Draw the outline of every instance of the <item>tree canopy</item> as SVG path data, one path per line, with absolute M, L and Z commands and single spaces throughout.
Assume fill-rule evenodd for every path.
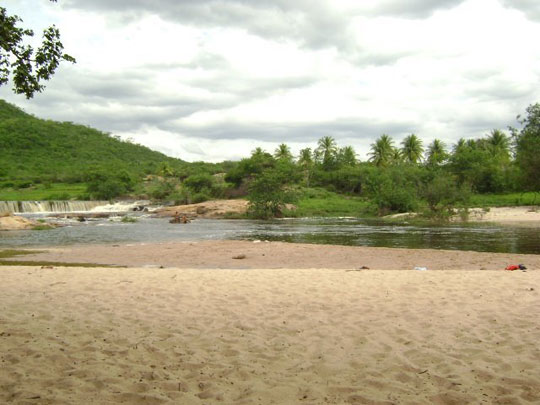
M 23 21 L 18 15 L 9 15 L 4 7 L 0 7 L 0 86 L 8 83 L 11 77 L 13 84 L 13 91 L 17 94 L 24 94 L 28 99 L 33 97 L 36 92 L 41 92 L 45 87 L 43 82 L 49 80 L 54 74 L 62 61 L 76 63 L 76 59 L 63 51 L 64 47 L 60 40 L 60 32 L 56 26 L 52 25 L 44 30 L 41 46 L 35 48 L 27 43 L 28 38 L 34 36 L 34 30 L 18 26 Z

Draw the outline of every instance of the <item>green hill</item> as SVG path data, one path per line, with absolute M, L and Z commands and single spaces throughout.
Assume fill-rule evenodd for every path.
M 74 183 L 86 181 L 88 173 L 96 172 L 115 173 L 127 172 L 131 176 L 139 178 L 148 173 L 156 173 L 164 164 L 175 171 L 185 170 L 189 164 L 178 159 L 172 158 L 143 146 L 124 141 L 110 135 L 88 127 L 71 123 L 39 119 L 0 99 L 0 182 L 12 181 L 45 182 L 65 182 Z

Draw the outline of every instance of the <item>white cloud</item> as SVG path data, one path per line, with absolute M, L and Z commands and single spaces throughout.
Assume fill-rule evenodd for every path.
M 279 142 L 288 142 L 295 151 L 307 146 L 314 147 L 319 136 L 334 135 L 341 145 L 354 145 L 362 158 L 376 137 L 387 132 L 398 141 L 411 131 L 424 138 L 426 145 L 436 136 L 450 144 L 461 137 L 481 136 L 493 128 L 506 128 L 529 104 L 540 101 L 540 57 L 538 3 L 525 0 L 433 0 L 361 2 L 349 0 L 278 1 L 214 0 L 104 1 L 63 0 L 58 3 L 7 0 L 6 8 L 21 15 L 27 24 L 40 29 L 53 21 L 60 27 L 65 48 L 79 60 L 75 66 L 63 66 L 43 94 L 28 102 L 12 94 L 6 86 L 0 89 L 0 96 L 41 117 L 78 122 L 114 133 L 187 160 L 217 160 L 243 157 L 258 145 L 272 152 Z

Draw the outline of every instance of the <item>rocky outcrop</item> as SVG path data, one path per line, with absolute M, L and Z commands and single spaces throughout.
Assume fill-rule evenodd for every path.
M 13 215 L 5 215 L 0 217 L 0 231 L 21 230 L 25 230 L 32 229 L 40 224 L 35 221 L 25 218 Z
M 184 215 L 189 218 L 199 217 L 204 218 L 223 218 L 232 215 L 242 215 L 246 213 L 248 205 L 248 201 L 239 199 L 240 200 L 214 200 L 196 204 L 181 205 L 163 208 L 157 211 L 157 215 L 163 217 L 170 217 L 178 214 L 180 217 Z

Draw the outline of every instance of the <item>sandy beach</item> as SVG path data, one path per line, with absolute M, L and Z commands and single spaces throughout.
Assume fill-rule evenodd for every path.
M 530 404 L 540 402 L 540 296 L 540 256 L 456 251 L 400 249 L 240 241 L 205 241 L 71 246 L 44 248 L 41 253 L 13 258 L 14 266 L 0 267 L 3 293 L 0 298 L 0 403 L 29 404 L 377 404 L 460 404 L 471 403 Z M 70 268 L 59 266 L 16 266 L 15 260 L 90 263 L 127 267 Z M 506 265 L 524 263 L 528 271 L 504 271 Z M 426 266 L 427 272 L 413 269 Z
M 430 270 L 502 270 L 511 264 L 524 264 L 530 269 L 540 269 L 540 255 L 441 250 L 429 249 L 408 249 L 350 246 L 302 244 L 280 242 L 225 241 L 142 243 L 73 246 L 40 249 L 45 253 L 21 256 L 12 260 L 34 260 L 56 262 L 89 263 L 135 267 L 163 267 L 209 269 L 278 269 L 283 268 L 306 269 L 356 269 L 364 267 L 382 270 L 412 270 L 416 267 L 426 267 Z
M 348 271 L 341 269 L 284 269 L 222 270 L 134 268 L 76 268 L 0 267 L 3 292 L 0 297 L 0 402 L 22 404 L 157 404 L 161 403 L 204 404 L 454 404 L 479 403 L 523 404 L 540 402 L 540 328 L 538 324 L 540 275 L 537 271 Z
M 526 226 L 540 227 L 540 211 L 537 206 L 524 206 L 520 207 L 492 207 L 487 209 L 477 208 L 471 208 L 469 211 L 469 216 L 468 220 L 472 222 L 492 222 L 502 224 L 516 224 Z

